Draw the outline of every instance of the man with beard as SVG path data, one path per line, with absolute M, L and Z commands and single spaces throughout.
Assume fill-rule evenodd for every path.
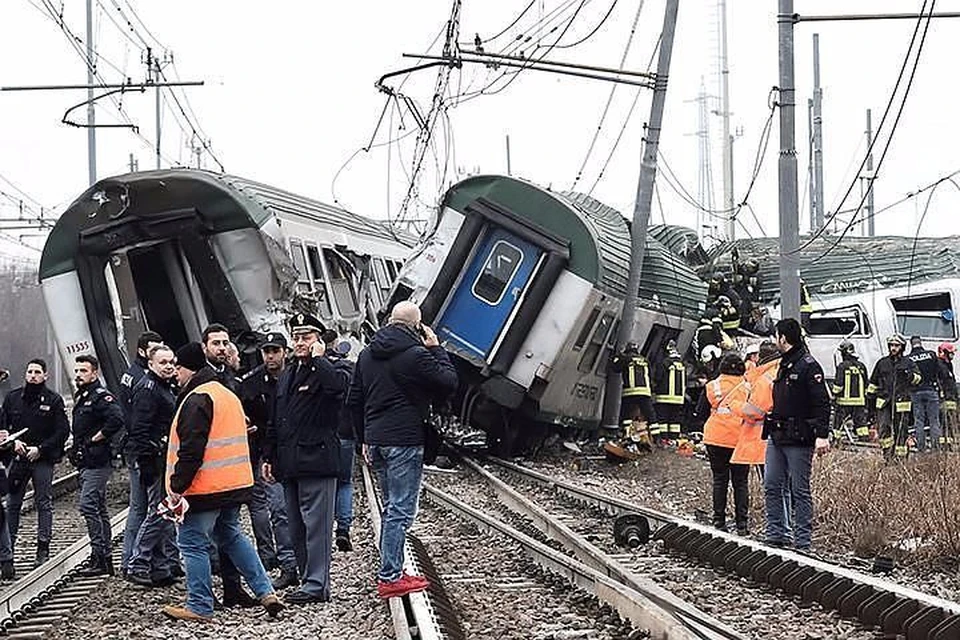
M 910 400 L 912 390 L 922 379 L 915 363 L 904 355 L 906 341 L 901 335 L 891 335 L 887 340 L 889 354 L 877 361 L 867 388 L 867 394 L 874 397 L 877 416 L 881 448 L 887 462 L 892 461 L 895 456 L 905 458 L 908 452 L 907 442 L 912 408 Z
M 33 483 L 38 521 L 37 546 L 34 566 L 38 567 L 48 560 L 53 521 L 52 484 L 55 463 L 62 457 L 64 445 L 69 435 L 69 428 L 63 398 L 46 387 L 47 365 L 42 359 L 37 358 L 28 362 L 25 373 L 25 385 L 7 395 L 0 410 L 0 429 L 12 432 L 28 430 L 14 442 L 15 458 L 8 470 L 10 489 L 6 513 L 12 550 L 15 548 L 22 503 L 28 481 Z

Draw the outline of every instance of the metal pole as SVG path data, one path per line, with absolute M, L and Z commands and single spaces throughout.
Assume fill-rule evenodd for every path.
M 816 191 L 814 183 L 814 178 L 813 141 L 813 99 L 809 97 L 807 101 L 808 111 L 808 174 L 807 178 L 808 182 L 809 202 L 809 220 L 811 233 L 816 230 Z
M 161 89 L 159 86 L 154 90 L 156 91 L 155 102 L 156 147 L 156 168 L 161 169 Z M 154 76 L 154 82 L 160 82 L 160 64 L 158 59 L 154 58 L 155 71 Z
M 506 136 L 506 157 L 507 175 L 512 176 L 511 162 L 511 158 L 510 137 L 508 133 Z
M 94 57 L 92 0 L 86 0 L 86 45 L 87 67 L 87 95 L 88 99 L 87 112 L 87 135 L 88 157 L 88 178 L 91 185 L 95 183 L 97 179 L 96 156 L 96 139 L 94 97 Z
M 729 69 L 728 65 L 726 0 L 720 0 L 719 5 L 720 37 L 720 87 L 723 149 L 722 162 L 724 197 L 724 208 L 727 219 L 726 237 L 731 241 L 735 239 L 735 221 L 732 216 L 735 210 L 733 176 L 733 158 L 732 137 L 730 131 Z
M 815 229 L 823 228 L 824 222 L 823 169 L 822 109 L 822 90 L 820 82 L 819 34 L 813 34 L 814 78 L 813 117 L 813 138 L 814 182 L 816 193 Z
M 649 121 L 644 142 L 631 231 L 631 252 L 630 269 L 620 324 L 617 336 L 616 348 L 620 350 L 631 340 L 634 332 L 638 294 L 657 167 L 658 148 L 678 10 L 679 0 L 667 0 L 665 9 L 655 85 L 652 98 Z M 603 425 L 615 430 L 618 426 L 621 400 L 622 382 L 620 375 L 608 375 L 605 388 Z
M 874 192 L 873 188 L 874 180 L 874 172 L 873 155 L 872 150 L 868 152 L 866 163 L 867 197 L 866 201 L 867 223 L 867 235 L 871 237 L 875 236 L 874 203 Z M 871 109 L 867 109 L 866 114 L 866 125 L 867 147 L 869 151 L 873 143 L 872 118 L 872 113 Z
M 779 36 L 779 111 L 780 135 L 779 180 L 780 283 L 781 297 L 781 317 L 799 318 L 800 294 L 799 261 L 797 253 L 799 246 L 799 229 L 797 183 L 797 157 L 795 145 L 795 98 L 794 75 L 794 26 L 791 17 L 793 13 L 793 0 L 778 0 L 779 8 L 778 24 Z

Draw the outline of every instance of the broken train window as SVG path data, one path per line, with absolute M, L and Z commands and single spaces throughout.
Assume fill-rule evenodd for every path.
M 955 317 L 950 293 L 943 292 L 891 298 L 890 302 L 894 309 L 896 326 L 898 332 L 906 336 L 918 336 L 931 339 L 957 339 Z

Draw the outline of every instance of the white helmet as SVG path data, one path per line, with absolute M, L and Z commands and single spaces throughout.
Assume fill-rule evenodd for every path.
M 759 343 L 752 343 L 746 347 L 744 352 L 745 358 L 755 354 L 759 354 L 760 348 Z
M 701 352 L 701 359 L 705 364 L 721 357 L 722 353 L 721 349 L 715 345 L 706 345 Z

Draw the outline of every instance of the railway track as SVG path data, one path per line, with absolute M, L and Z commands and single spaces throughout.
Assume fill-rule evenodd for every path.
M 0 589 L 0 633 L 6 637 L 26 639 L 40 638 L 59 621 L 77 606 L 102 582 L 104 578 L 78 578 L 74 571 L 90 556 L 90 544 L 83 519 L 77 511 L 76 504 L 62 499 L 79 489 L 79 473 L 74 471 L 55 479 L 53 485 L 54 507 L 54 529 L 51 544 L 51 558 L 39 568 L 33 569 L 33 543 L 36 537 L 36 518 L 22 518 L 15 555 L 15 564 L 19 578 Z M 127 510 L 123 509 L 112 518 L 111 523 L 114 540 L 121 538 L 126 521 Z M 24 500 L 22 513 L 29 513 L 34 509 L 33 492 L 28 492 Z M 122 478 L 111 483 L 115 493 L 117 485 L 125 485 Z
M 680 552 L 712 567 L 774 588 L 802 603 L 819 603 L 826 610 L 837 611 L 841 617 L 857 619 L 864 627 L 878 631 L 885 637 L 901 637 L 910 640 L 953 640 L 960 637 L 960 604 L 932 596 L 874 576 L 832 564 L 788 550 L 771 547 L 753 540 L 722 532 L 711 527 L 666 514 L 560 480 L 513 463 L 489 457 L 487 462 L 527 482 L 547 488 L 586 505 L 598 508 L 618 518 L 620 526 L 629 528 L 636 546 L 653 539 L 661 540 L 666 548 Z

